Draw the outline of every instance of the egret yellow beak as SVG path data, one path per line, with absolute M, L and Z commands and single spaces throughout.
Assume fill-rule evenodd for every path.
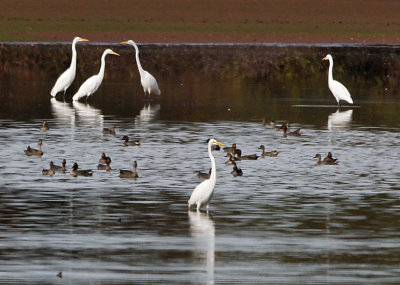
M 85 42 L 90 40 L 83 38 L 82 37 L 80 41 L 85 41 Z
M 121 55 L 115 52 L 112 53 L 115 55 L 119 56 Z
M 215 143 L 221 146 L 225 146 L 226 145 L 217 141 Z
M 327 57 L 325 57 L 321 60 L 327 60 Z
M 123 41 L 125 42 L 121 42 L 121 44 L 128 44 L 128 41 Z

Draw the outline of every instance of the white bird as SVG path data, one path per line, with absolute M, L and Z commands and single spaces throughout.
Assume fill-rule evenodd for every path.
M 89 96 L 96 92 L 101 84 L 104 77 L 105 65 L 105 59 L 106 55 L 111 54 L 119 56 L 119 54 L 115 52 L 110 49 L 106 49 L 103 53 L 103 54 L 101 58 L 101 65 L 99 73 L 87 79 L 80 87 L 78 91 L 73 97 L 73 101 L 77 101 L 81 98 L 85 96 Z
M 216 169 L 214 156 L 212 155 L 211 146 L 215 144 L 222 146 L 226 146 L 219 142 L 214 139 L 210 139 L 208 142 L 208 152 L 211 162 L 212 167 L 211 174 L 210 178 L 204 181 L 197 186 L 192 193 L 190 198 L 188 202 L 188 208 L 190 209 L 193 205 L 197 205 L 197 211 L 199 211 L 202 205 L 207 205 L 207 212 L 209 208 L 209 203 L 211 199 L 213 194 L 216 181 Z
M 139 58 L 139 51 L 138 47 L 134 41 L 130 40 L 129 41 L 121 42 L 123 44 L 128 44 L 133 45 L 136 51 L 136 60 L 141 79 L 141 84 L 143 88 L 145 96 L 147 92 L 149 96 L 153 92 L 157 95 L 160 95 L 161 93 L 157 82 L 155 78 L 148 72 L 142 68 Z
M 63 91 L 64 91 L 64 95 L 65 97 L 65 93 L 68 88 L 72 83 L 75 77 L 76 73 L 76 62 L 77 54 L 75 46 L 77 44 L 75 43 L 87 41 L 89 40 L 83 38 L 77 37 L 75 37 L 72 43 L 72 58 L 71 62 L 70 67 L 66 70 L 60 75 L 51 91 L 51 96 L 55 97 L 58 92 Z
M 333 65 L 333 59 L 332 57 L 329 53 L 327 56 L 322 59 L 323 60 L 329 60 L 330 66 L 329 64 L 328 84 L 330 90 L 337 101 L 338 105 L 340 106 L 339 100 L 343 100 L 349 102 L 347 103 L 353 104 L 353 101 L 349 92 L 345 86 L 339 82 L 333 79 L 332 73 Z

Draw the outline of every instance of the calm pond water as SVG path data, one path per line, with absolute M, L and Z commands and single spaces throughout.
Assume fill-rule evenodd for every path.
M 99 92 L 89 104 L 51 100 L 48 94 L 53 82 L 37 82 L 32 84 L 14 83 L 39 99 L 30 104 L 21 103 L 3 87 L 3 103 L 11 109 L 2 108 L 0 124 L 0 279 L 1 283 L 54 284 L 119 284 L 123 283 L 214 284 L 226 283 L 279 284 L 398 284 L 400 280 L 400 172 L 398 154 L 400 143 L 398 111 L 400 104 L 397 94 L 380 101 L 364 99 L 363 95 L 376 90 L 352 88 L 355 107 L 338 110 L 325 82 L 316 88 L 307 84 L 273 89 L 260 84 L 241 85 L 234 94 L 223 89 L 213 90 L 213 83 L 202 85 L 182 83 L 179 91 L 172 93 L 173 86 L 162 85 L 162 98 L 145 105 L 141 93 L 132 96 L 127 85 L 105 82 Z M 196 171 L 207 171 L 210 165 L 205 142 L 209 138 L 215 138 L 228 145 L 236 143 L 244 154 L 258 153 L 261 143 L 269 150 L 280 150 L 279 156 L 238 162 L 244 173 L 242 177 L 233 177 L 224 152 L 214 151 L 217 167 L 217 183 L 209 214 L 187 210 L 187 201 L 196 185 L 202 181 Z M 75 161 L 83 169 L 94 169 L 93 177 L 73 177 L 68 174 L 57 173 L 52 177 L 42 175 L 41 170 L 48 167 L 50 160 L 59 165 L 64 157 L 69 170 Z M 289 121 L 294 128 L 302 128 L 302 137 L 284 137 L 270 126 L 261 124 L 263 118 L 280 122 Z M 335 166 L 316 166 L 314 155 L 320 152 L 324 157 L 330 150 L 341 162 Z M 138 164 L 139 179 L 119 179 L 119 169 L 129 169 L 135 159 Z M 27 157 L 23 151 L 29 145 L 36 148 L 37 140 L 42 138 L 44 155 L 40 157 Z M 97 165 L 102 151 L 112 158 L 111 171 L 97 171 Z M 141 140 L 141 146 L 124 147 L 121 139 L 124 134 Z M 119 103 L 105 104 L 100 98 L 108 98 L 109 103 L 116 94 L 127 99 Z M 102 128 L 116 124 L 116 136 L 102 134 Z M 51 130 L 43 133 L 39 130 L 43 119 L 48 121 Z M 62 280 L 55 275 L 62 271 Z

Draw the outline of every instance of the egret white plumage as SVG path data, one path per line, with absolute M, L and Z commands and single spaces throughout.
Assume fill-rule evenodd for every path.
M 214 139 L 210 139 L 208 142 L 208 152 L 211 162 L 211 173 L 210 178 L 202 182 L 194 189 L 188 202 L 188 208 L 190 209 L 193 205 L 197 205 L 197 211 L 199 211 L 201 206 L 206 205 L 208 212 L 209 204 L 213 194 L 216 181 L 216 169 L 214 156 L 212 155 L 211 146 L 215 144 L 222 146 L 226 146 L 219 142 Z
M 328 81 L 328 85 L 339 106 L 340 106 L 340 102 L 338 101 L 342 100 L 346 101 L 351 104 L 353 104 L 353 101 L 349 92 L 345 86 L 341 83 L 333 79 L 332 73 L 333 65 L 333 59 L 332 57 L 329 53 L 327 56 L 322 59 L 323 60 L 329 60 L 330 66 L 329 64 Z
M 99 73 L 87 79 L 80 87 L 78 91 L 73 97 L 73 101 L 77 101 L 80 99 L 85 96 L 89 96 L 96 92 L 100 86 L 104 77 L 105 65 L 105 57 L 109 54 L 111 54 L 119 56 L 119 54 L 115 52 L 110 49 L 106 49 L 103 53 L 101 59 L 101 65 Z
M 157 82 L 153 75 L 152 75 L 148 72 L 142 68 L 139 57 L 139 51 L 138 47 L 134 41 L 130 40 L 129 41 L 121 42 L 123 44 L 129 44 L 133 46 L 134 46 L 136 53 L 136 60 L 141 79 L 141 84 L 143 88 L 146 97 L 146 93 L 149 95 L 154 92 L 156 95 L 160 95 L 161 93 Z
M 60 75 L 50 93 L 54 98 L 58 92 L 63 91 L 64 91 L 64 95 L 65 97 L 65 93 L 68 88 L 72 83 L 75 77 L 76 73 L 76 64 L 77 54 L 75 46 L 77 44 L 75 43 L 87 41 L 89 40 L 83 38 L 77 37 L 75 37 L 72 43 L 72 57 L 70 67 L 66 70 Z

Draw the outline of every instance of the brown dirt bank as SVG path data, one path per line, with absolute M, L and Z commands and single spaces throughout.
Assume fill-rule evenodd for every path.
M 305 0 L 220 0 L 216 1 L 210 0 L 195 1 L 187 0 L 166 1 L 162 0 L 137 0 L 133 1 L 119 0 L 80 0 L 76 1 L 62 0 L 28 0 L 24 1 L 4 0 L 0 2 L 0 41 L 70 41 L 76 34 L 99 42 L 115 42 L 127 39 L 133 39 L 139 42 L 275 42 L 298 43 L 359 43 L 400 44 L 400 1 L 382 0 L 337 0 L 333 1 Z

